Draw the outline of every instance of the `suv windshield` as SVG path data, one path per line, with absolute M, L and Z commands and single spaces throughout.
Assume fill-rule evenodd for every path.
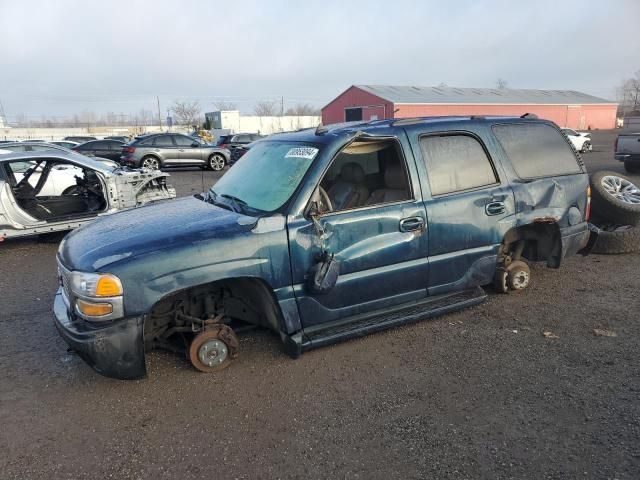
M 243 210 L 250 209 L 266 212 L 277 210 L 287 202 L 311 165 L 319 150 L 317 146 L 311 144 L 282 142 L 268 142 L 264 141 L 256 144 L 209 190 L 213 195 L 212 201 L 230 204 Z

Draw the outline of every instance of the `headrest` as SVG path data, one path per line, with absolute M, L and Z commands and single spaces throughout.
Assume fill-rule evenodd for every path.
M 365 178 L 365 173 L 361 165 L 354 162 L 350 162 L 343 165 L 341 169 L 340 176 L 342 180 L 346 182 L 359 184 L 364 182 Z
M 385 184 L 388 189 L 406 190 L 406 178 L 403 169 L 398 165 L 389 165 L 386 169 L 384 177 L 385 179 Z

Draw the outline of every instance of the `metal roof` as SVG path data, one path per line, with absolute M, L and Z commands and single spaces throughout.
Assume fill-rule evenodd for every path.
M 516 89 L 461 88 L 447 87 L 390 86 L 382 85 L 355 85 L 353 86 L 395 104 L 540 104 L 547 105 L 558 104 L 562 105 L 585 104 L 615 104 L 616 102 L 596 97 L 573 90 L 550 90 Z

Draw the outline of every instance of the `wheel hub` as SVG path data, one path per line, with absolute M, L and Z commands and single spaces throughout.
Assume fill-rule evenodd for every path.
M 228 355 L 228 349 L 226 345 L 223 341 L 216 339 L 211 339 L 201 345 L 198 351 L 198 357 L 202 363 L 210 367 L 223 363 L 226 359 Z
M 513 275 L 513 278 L 512 283 L 516 290 L 517 289 L 522 289 L 526 288 L 529 282 L 529 274 L 524 271 L 520 271 Z
M 601 184 L 607 193 L 619 200 L 625 203 L 632 204 L 640 204 L 640 189 L 627 179 L 621 177 L 610 175 L 606 175 L 601 180 Z

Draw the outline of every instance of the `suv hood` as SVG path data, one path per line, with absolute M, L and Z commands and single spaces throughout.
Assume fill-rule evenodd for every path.
M 230 211 L 192 197 L 163 202 L 101 217 L 90 223 L 68 234 L 61 244 L 58 255 L 63 265 L 68 269 L 88 272 L 99 271 L 106 266 L 128 258 L 181 245 L 210 240 L 216 238 L 227 238 L 252 229 L 258 219 Z

